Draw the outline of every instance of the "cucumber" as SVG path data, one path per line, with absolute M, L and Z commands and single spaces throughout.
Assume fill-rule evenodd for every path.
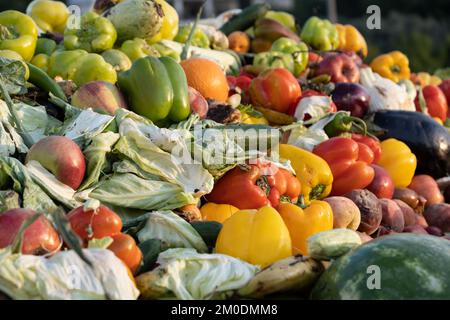
M 160 252 L 162 251 L 162 245 L 161 247 L 162 242 L 158 239 L 149 239 L 139 244 L 139 248 L 141 251 L 143 255 L 143 261 L 136 274 L 140 274 L 149 271 L 156 262 Z
M 62 89 L 46 72 L 30 63 L 26 63 L 29 69 L 29 77 L 28 81 L 37 87 L 47 92 L 50 92 L 57 97 L 67 102 L 67 98 Z
M 340 228 L 328 231 L 320 232 L 308 238 L 308 252 L 310 257 L 320 260 L 328 260 L 335 259 L 345 254 L 352 249 L 358 246 L 362 243 L 359 235 L 355 231 L 348 229 Z
M 263 4 L 255 4 L 251 5 L 244 9 L 243 9 L 241 13 L 233 17 L 220 28 L 220 31 L 227 35 L 235 31 L 243 31 L 247 29 L 253 25 L 256 20 L 264 16 L 270 9 L 270 5 L 265 3 Z
M 218 222 L 214 221 L 194 221 L 190 223 L 193 227 L 200 235 L 205 242 L 208 247 L 211 248 L 215 247 L 215 244 L 219 233 L 222 227 L 222 224 Z

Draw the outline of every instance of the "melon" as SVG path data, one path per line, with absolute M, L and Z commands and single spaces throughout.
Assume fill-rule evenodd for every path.
M 403 233 L 381 237 L 357 247 L 335 261 L 331 265 L 322 275 L 311 292 L 311 299 L 329 299 L 347 300 L 370 299 L 388 299 L 392 300 L 413 299 L 450 299 L 450 241 L 439 237 L 419 234 Z

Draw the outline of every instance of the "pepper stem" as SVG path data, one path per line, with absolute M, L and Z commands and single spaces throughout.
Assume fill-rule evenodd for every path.
M 0 39 L 3 40 L 12 39 L 13 37 L 13 35 L 7 26 L 1 25 L 0 26 Z

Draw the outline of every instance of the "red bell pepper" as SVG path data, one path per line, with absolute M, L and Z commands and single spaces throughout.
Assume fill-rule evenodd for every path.
M 208 201 L 220 204 L 229 204 L 241 209 L 257 209 L 269 205 L 275 208 L 279 205 L 280 201 L 296 202 L 301 191 L 301 186 L 297 178 L 288 171 L 284 169 L 275 167 L 272 163 L 268 165 L 259 163 L 250 165 L 238 166 L 229 171 L 221 178 L 216 183 L 211 193 L 205 196 Z
M 365 162 L 370 163 L 377 163 L 381 156 L 381 147 L 380 142 L 377 138 L 355 133 L 353 133 L 351 137 L 352 139 L 360 144 L 363 144 L 370 148 L 373 154 L 373 160 L 369 162 L 367 161 Z M 360 149 L 360 154 L 362 153 Z
M 272 68 L 264 71 L 257 77 L 252 80 L 249 90 L 251 100 L 254 105 L 274 110 L 279 112 L 286 113 L 291 106 L 296 106 L 301 96 L 301 88 L 297 80 L 287 69 L 281 68 Z
M 432 85 L 426 85 L 422 90 L 424 99 L 425 99 L 427 109 L 430 116 L 440 118 L 443 122 L 446 120 L 448 111 L 448 106 L 447 102 L 446 97 L 442 91 L 438 86 Z M 420 100 L 419 94 L 415 100 L 416 109 L 418 112 L 422 111 L 419 98 Z
M 323 158 L 328 164 L 333 174 L 333 182 L 331 195 L 336 196 L 342 195 L 354 189 L 363 189 L 371 183 L 375 174 L 374 170 L 366 161 L 366 157 L 362 156 L 364 153 L 360 151 L 360 147 L 364 148 L 364 152 L 370 153 L 371 149 L 363 147 L 367 145 L 355 141 L 350 138 L 342 137 L 335 137 L 323 142 L 314 148 L 313 153 Z
M 444 94 L 446 98 L 447 104 L 449 107 L 447 113 L 447 118 L 450 118 L 450 79 L 445 79 L 447 80 L 443 80 L 441 84 L 439 84 L 439 87 Z

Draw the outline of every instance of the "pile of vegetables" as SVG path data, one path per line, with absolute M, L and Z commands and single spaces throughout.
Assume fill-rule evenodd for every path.
M 300 29 L 291 14 L 271 10 L 268 4 L 257 4 L 210 19 L 200 19 L 180 26 L 177 11 L 164 0 L 96 1 L 93 10 L 75 21 L 62 1 L 34 0 L 24 14 L 10 9 L 0 13 L 0 293 L 12 299 L 235 299 L 291 297 L 298 299 L 438 299 L 450 297 L 448 270 L 450 258 L 450 79 L 443 69 L 433 75 L 410 72 L 408 57 L 398 51 L 384 54 L 365 62 L 369 49 L 358 29 L 312 16 Z M 375 265 L 383 271 L 383 289 L 367 288 L 368 267 Z

